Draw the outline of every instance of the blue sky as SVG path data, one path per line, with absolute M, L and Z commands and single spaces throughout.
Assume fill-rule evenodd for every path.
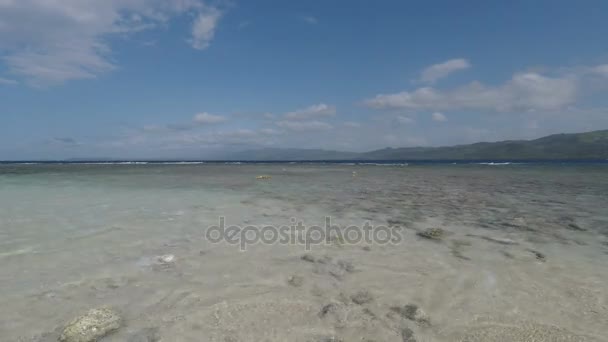
M 391 146 L 433 146 L 508 139 L 533 138 L 560 132 L 575 132 L 608 128 L 608 52 L 606 45 L 608 1 L 308 1 L 98 0 L 0 0 L 0 159 L 56 159 L 76 157 L 149 158 L 203 158 L 217 156 L 227 152 L 262 147 L 297 147 L 362 151 Z

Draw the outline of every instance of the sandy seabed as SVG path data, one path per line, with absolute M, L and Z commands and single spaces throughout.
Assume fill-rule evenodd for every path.
M 274 164 L 270 165 L 203 165 L 42 165 L 0 166 L 0 341 L 57 341 L 66 323 L 93 308 L 109 306 L 122 316 L 121 327 L 99 341 L 462 341 L 608 341 L 608 166 L 455 165 L 407 166 Z M 248 246 L 246 252 L 228 243 L 212 243 L 205 239 L 206 228 L 216 224 L 222 215 L 230 225 L 287 225 L 293 217 L 307 225 L 322 224 L 328 215 L 339 226 L 371 224 L 400 227 L 401 241 L 395 244 L 352 244 L 337 238 L 308 250 L 301 245 L 259 243 Z M 436 239 L 422 233 L 434 227 L 442 230 Z M 271 179 L 256 179 L 256 175 L 270 175 Z

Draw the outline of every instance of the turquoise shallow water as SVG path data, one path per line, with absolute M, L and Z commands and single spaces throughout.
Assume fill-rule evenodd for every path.
M 390 340 L 397 329 L 384 313 L 394 301 L 415 302 L 426 310 L 436 323 L 430 329 L 408 322 L 421 341 L 449 341 L 493 334 L 483 327 L 516 326 L 518 321 L 530 321 L 543 336 L 571 334 L 580 340 L 597 340 L 606 335 L 608 235 L 608 165 L 412 165 L 408 166 L 271 164 L 251 165 L 196 164 L 192 165 L 0 165 L 0 339 L 4 341 L 56 340 L 57 329 L 76 315 L 96 306 L 113 305 L 125 315 L 125 326 L 106 339 L 122 341 L 151 326 L 167 341 L 246 340 L 279 340 L 289 335 L 305 342 L 315 336 L 367 336 Z M 404 242 L 396 246 L 321 246 L 312 252 L 351 261 L 358 272 L 338 276 L 319 265 L 312 267 L 301 260 L 302 246 L 253 246 L 246 253 L 226 244 L 212 244 L 204 239 L 206 228 L 216 223 L 221 215 L 231 224 L 282 225 L 295 218 L 309 225 L 322 223 L 327 215 L 339 225 L 370 223 L 403 227 Z M 381 317 L 378 321 L 359 320 L 339 322 L 318 318 L 318 308 L 362 287 L 371 290 L 375 297 L 374 305 L 366 308 Z M 448 233 L 442 242 L 430 242 L 416 236 L 416 232 L 431 227 L 441 227 Z M 252 315 L 241 317 L 244 328 L 239 330 L 220 317 L 249 309 Z M 272 334 L 253 325 L 255 316 L 276 320 Z M 296 292 L 286 281 L 293 273 L 307 280 Z M 275 317 L 279 311 L 299 317 L 300 325 Z M 158 256 L 170 254 L 176 258 L 172 265 L 158 265 Z M 257 180 L 256 175 L 270 175 L 271 179 Z M 508 328 L 505 337 L 519 333 Z

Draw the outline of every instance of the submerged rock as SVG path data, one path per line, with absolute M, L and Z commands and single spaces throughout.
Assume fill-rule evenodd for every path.
M 332 312 L 334 312 L 338 309 L 338 305 L 335 303 L 331 303 L 324 305 L 319 313 L 319 316 L 322 318 L 326 316 L 328 314 Z
M 339 268 L 349 273 L 351 273 L 355 272 L 355 268 L 354 264 L 350 261 L 344 260 L 338 260 L 337 263 L 336 263 Z
M 100 338 L 120 328 L 122 321 L 121 316 L 115 311 L 106 307 L 93 309 L 85 314 L 73 320 L 66 325 L 59 339 L 62 342 L 95 342 Z
M 391 308 L 392 311 L 398 313 L 402 317 L 412 321 L 414 321 L 422 325 L 430 325 L 430 320 L 429 316 L 416 305 L 414 304 L 408 304 L 400 308 L 396 306 Z
M 175 256 L 171 254 L 166 254 L 168 255 L 163 255 L 158 257 L 158 262 L 162 264 L 170 264 L 174 262 L 175 260 Z
M 543 262 L 546 261 L 546 256 L 542 253 L 538 251 L 530 249 L 528 251 L 535 255 L 536 259 Z
M 318 257 L 313 256 L 315 255 L 310 254 L 306 254 L 301 257 L 302 261 L 306 261 L 312 263 L 324 264 L 328 264 L 332 262 L 332 258 L 328 256 Z
M 356 293 L 350 297 L 351 299 L 355 304 L 362 305 L 370 302 L 373 301 L 373 297 L 371 293 L 367 290 L 363 290 Z
M 569 223 L 566 227 L 567 229 L 577 231 L 586 231 L 586 229 L 581 227 L 575 223 Z
M 495 237 L 491 237 L 483 235 L 473 234 L 467 234 L 468 237 L 473 237 L 485 240 L 491 242 L 503 245 L 518 245 L 518 242 L 514 241 L 514 240 L 506 238 Z
M 301 257 L 301 259 L 304 261 L 308 261 L 306 262 L 314 263 L 316 262 L 316 258 L 312 255 L 310 254 L 306 254 Z
M 153 261 L 152 268 L 155 270 L 160 271 L 172 269 L 175 265 L 176 259 L 175 255 L 171 254 L 165 254 L 167 255 L 162 255 L 155 257 L 155 260 Z
M 404 227 L 406 226 L 406 222 L 403 220 L 399 219 L 395 219 L 389 218 L 391 219 L 387 219 L 387 222 L 389 226 Z
M 453 240 L 450 249 L 452 255 L 460 259 L 465 260 L 471 260 L 471 259 L 463 254 L 464 248 L 464 247 L 468 247 L 472 245 L 469 241 L 457 240 Z
M 326 273 L 341 281 L 346 274 L 355 272 L 355 268 L 351 261 L 339 260 L 335 263 L 319 265 L 315 271 L 317 273 L 322 273 L 320 274 Z
M 348 273 L 352 273 L 356 271 L 355 267 L 352 262 L 345 260 L 335 260 L 328 256 L 316 257 L 311 254 L 306 254 L 301 257 L 301 260 L 314 264 L 315 268 L 313 272 L 321 274 L 329 274 L 337 279 L 341 279 Z
M 401 329 L 401 337 L 403 342 L 416 342 L 416 340 L 414 337 L 414 332 L 410 329 L 406 327 Z
M 304 281 L 304 277 L 297 275 L 293 275 L 289 277 L 287 281 L 290 286 L 296 287 L 300 287 L 303 285 Z
M 419 232 L 418 231 L 417 235 L 424 238 L 434 240 L 439 240 L 443 238 L 445 234 L 444 230 L 440 228 L 429 228 Z
M 362 312 L 367 315 L 373 319 L 377 319 L 377 315 L 371 310 L 368 308 L 363 308 L 363 310 Z

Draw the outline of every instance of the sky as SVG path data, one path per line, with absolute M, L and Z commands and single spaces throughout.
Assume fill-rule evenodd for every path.
M 0 160 L 64 159 L 68 158 L 177 159 L 214 158 L 235 151 L 263 148 L 318 148 L 348 151 L 365 151 L 387 147 L 439 146 L 511 139 L 531 139 L 551 134 L 608 129 L 608 0 L 468 1 L 380 1 L 106 0 L 0 0 Z

